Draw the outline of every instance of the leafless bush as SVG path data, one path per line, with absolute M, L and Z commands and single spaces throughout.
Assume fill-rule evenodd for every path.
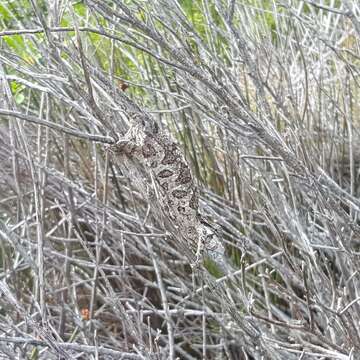
M 30 4 L 1 0 L 0 55 L 0 229 L 1 247 L 0 358 L 25 359 L 357 359 L 360 353 L 359 256 L 360 158 L 359 135 L 360 6 L 356 0 L 302 1 L 217 0 L 191 1 L 159 0 L 143 1 L 99 0 L 38 2 L 31 0 Z M 229 261 L 235 270 L 225 275 L 214 264 L 204 262 L 203 271 L 193 274 L 185 255 L 132 177 L 114 164 L 105 147 L 131 126 L 131 118 L 122 110 L 124 102 L 147 113 L 178 140 L 200 186 L 202 207 L 209 221 L 220 225 Z

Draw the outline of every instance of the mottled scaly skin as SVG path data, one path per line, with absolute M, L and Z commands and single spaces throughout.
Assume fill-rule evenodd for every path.
M 132 127 L 125 136 L 115 144 L 110 146 L 110 150 L 118 156 L 125 155 L 133 161 L 141 163 L 147 170 L 154 185 L 157 199 L 165 216 L 172 224 L 174 234 L 177 238 L 181 237 L 186 247 L 190 249 L 192 257 L 191 264 L 198 263 L 204 249 L 214 253 L 215 257 L 211 256 L 218 262 L 218 258 L 223 257 L 224 250 L 218 239 L 214 230 L 210 225 L 203 221 L 199 214 L 198 193 L 191 171 L 184 158 L 177 144 L 166 134 L 162 132 L 155 125 L 150 132 L 138 125 Z

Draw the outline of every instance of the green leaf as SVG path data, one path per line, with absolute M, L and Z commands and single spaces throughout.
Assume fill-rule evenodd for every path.
M 24 94 L 22 93 L 17 94 L 15 96 L 15 100 L 16 104 L 20 105 L 21 104 L 24 102 L 25 98 Z

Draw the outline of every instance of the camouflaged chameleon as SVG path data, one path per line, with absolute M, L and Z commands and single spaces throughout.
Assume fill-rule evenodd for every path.
M 125 155 L 133 161 L 138 161 L 146 167 L 155 186 L 156 196 L 162 210 L 175 229 L 177 238 L 179 234 L 185 241 L 185 245 L 192 251 L 191 265 L 197 265 L 201 258 L 204 249 L 210 251 L 215 247 L 219 250 L 219 242 L 213 228 L 203 220 L 199 213 L 199 202 L 198 191 L 189 168 L 177 144 L 165 133 L 159 130 L 157 124 L 153 121 L 150 131 L 138 124 L 131 127 L 125 136 L 109 147 L 110 151 L 118 156 Z M 223 256 L 223 246 L 220 251 L 216 250 L 217 257 Z

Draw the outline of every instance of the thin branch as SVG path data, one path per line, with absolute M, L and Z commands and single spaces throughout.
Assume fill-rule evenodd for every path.
M 5 109 L 0 109 L 0 115 L 13 117 L 29 122 L 48 127 L 57 131 L 79 138 L 100 143 L 112 144 L 116 141 L 113 138 L 104 136 L 83 133 L 77 130 L 71 129 L 55 123 L 47 121 L 34 116 L 14 111 L 10 111 Z

